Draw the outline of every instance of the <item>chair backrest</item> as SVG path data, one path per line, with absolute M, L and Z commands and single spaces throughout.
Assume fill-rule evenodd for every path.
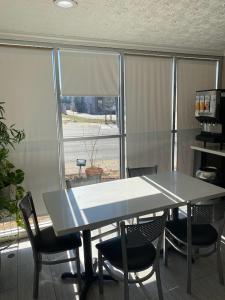
M 72 187 L 71 180 L 68 179 L 65 181 L 66 185 L 66 189 L 71 189 Z
M 192 205 L 191 210 L 192 208 L 192 223 L 195 224 L 209 224 L 213 222 L 213 218 L 214 206 L 213 204 L 195 204 L 197 205 Z
M 127 225 L 126 226 L 124 222 L 121 222 L 121 235 L 124 234 L 126 235 L 126 243 L 127 247 L 130 247 L 137 246 L 140 241 L 140 244 L 152 242 L 158 238 L 162 233 L 164 229 L 165 225 L 166 218 L 168 213 L 167 209 L 165 212 L 164 210 L 163 215 L 152 218 L 149 222 L 141 223 L 137 224 Z
M 39 234 L 40 230 L 39 227 L 36 213 L 31 192 L 28 192 L 22 200 L 20 201 L 19 206 L 22 213 L 28 237 L 31 243 L 33 249 L 35 248 L 35 244 L 34 240 L 35 236 Z M 34 228 L 32 229 L 31 221 L 32 219 L 33 226 Z
M 120 223 L 121 235 L 121 242 L 123 261 L 123 267 L 127 269 L 127 249 L 133 247 L 140 247 L 144 245 L 148 244 L 152 242 L 158 238 L 156 253 L 156 259 L 159 258 L 162 241 L 165 225 L 166 219 L 168 214 L 168 210 L 165 210 L 161 216 L 156 217 L 150 221 L 145 223 L 130 225 L 125 225 L 124 221 Z
M 133 168 L 127 167 L 127 176 L 130 177 L 140 176 L 156 174 L 158 169 L 158 165 L 154 165 L 156 166 L 141 167 Z

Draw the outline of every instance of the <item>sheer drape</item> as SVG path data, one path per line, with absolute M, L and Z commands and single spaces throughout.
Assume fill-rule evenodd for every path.
M 0 101 L 5 101 L 6 117 L 9 124 L 15 123 L 17 128 L 25 129 L 26 138 L 20 145 L 16 146 L 16 151 L 11 151 L 10 157 L 17 167 L 25 170 L 25 177 L 24 186 L 26 190 L 30 190 L 33 194 L 38 214 L 43 214 L 46 212 L 42 197 L 42 193 L 60 188 L 59 163 L 56 118 L 57 104 L 54 92 L 54 88 L 52 62 L 52 51 L 39 49 L 12 47 L 0 47 Z
M 125 56 L 125 85 L 126 107 L 126 117 L 127 149 L 127 163 L 129 167 L 150 166 L 157 164 L 160 170 L 170 170 L 171 166 L 171 111 L 172 97 L 171 93 L 172 83 L 172 59 L 160 57 L 136 56 Z

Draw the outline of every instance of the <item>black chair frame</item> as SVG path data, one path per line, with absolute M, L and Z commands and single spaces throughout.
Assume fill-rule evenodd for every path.
M 124 300 L 129 300 L 129 289 L 128 284 L 137 283 L 142 287 L 142 283 L 152 277 L 153 274 L 156 273 L 156 279 L 158 291 L 159 299 L 163 300 L 163 296 L 161 282 L 159 265 L 160 251 L 162 243 L 164 231 L 165 223 L 168 213 L 166 209 L 162 216 L 155 217 L 155 219 L 145 223 L 140 224 L 126 225 L 124 221 L 120 223 L 121 240 L 122 256 L 123 268 L 122 266 L 123 277 L 122 279 L 113 272 L 106 262 L 107 260 L 101 252 L 102 251 L 98 250 L 98 257 L 99 279 L 99 290 L 100 294 L 103 294 L 103 266 L 112 277 L 119 281 L 124 281 Z M 150 270 L 148 274 L 141 278 L 137 274 L 138 272 L 143 271 L 143 269 L 137 270 L 134 272 L 128 270 L 127 255 L 127 251 L 128 247 L 132 247 L 132 245 L 138 248 L 138 243 L 136 237 L 135 239 L 136 234 L 139 234 L 145 238 L 147 243 L 150 243 L 157 239 L 158 239 L 156 249 L 156 256 Z M 134 279 L 129 277 L 129 273 L 134 273 Z M 134 237 L 132 238 L 133 233 Z
M 168 267 L 168 245 L 170 245 L 176 250 L 187 257 L 187 293 L 191 295 L 191 276 L 192 262 L 201 257 L 206 257 L 216 252 L 217 256 L 217 265 L 220 283 L 224 286 L 224 280 L 222 263 L 221 250 L 221 239 L 223 231 L 225 224 L 225 216 L 219 220 L 219 224 L 217 232 L 218 236 L 216 242 L 210 245 L 192 245 L 192 225 L 211 224 L 213 219 L 213 204 L 195 204 L 193 205 L 189 202 L 187 205 L 187 240 L 185 241 L 181 239 L 174 234 L 166 227 L 165 228 L 164 238 L 163 243 L 163 253 L 164 265 Z M 201 253 L 201 249 L 208 250 L 204 253 Z M 212 249 L 209 249 L 211 245 Z
M 23 217 L 25 226 L 27 233 L 29 239 L 32 247 L 33 256 L 34 260 L 34 269 L 33 292 L 33 298 L 38 298 L 39 282 L 39 274 L 42 268 L 42 265 L 51 265 L 65 263 L 73 261 L 76 261 L 76 265 L 78 277 L 78 292 L 80 292 L 81 285 L 80 264 L 79 249 L 78 247 L 74 247 L 75 256 L 68 258 L 57 260 L 43 260 L 42 257 L 43 254 L 46 255 L 59 253 L 59 251 L 43 252 L 38 251 L 35 241 L 35 237 L 39 235 L 41 231 L 38 224 L 38 221 L 33 201 L 32 196 L 29 191 L 24 198 L 20 201 L 19 206 L 22 212 Z M 32 219 L 34 228 L 31 227 L 30 219 Z

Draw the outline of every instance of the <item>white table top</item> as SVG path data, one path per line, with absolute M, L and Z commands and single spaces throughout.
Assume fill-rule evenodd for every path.
M 196 178 L 189 176 L 183 174 L 178 172 L 164 172 L 166 173 L 161 173 L 154 175 L 144 176 L 146 180 L 147 180 L 157 188 L 162 191 L 166 194 L 173 198 L 177 198 L 178 200 L 183 202 L 190 201 L 194 203 L 200 201 L 208 200 L 220 197 L 225 196 L 225 189 L 219 187 L 205 182 Z
M 101 183 L 64 190 L 50 192 L 43 194 L 45 204 L 53 223 L 54 230 L 57 235 L 61 235 L 87 229 L 94 229 L 125 219 L 150 213 L 168 208 L 172 208 L 184 205 L 188 201 L 195 202 L 217 198 L 225 195 L 225 189 L 216 186 L 177 172 L 167 172 L 154 175 L 124 179 Z
M 50 192 L 43 194 L 45 204 L 53 223 L 54 230 L 57 235 L 61 235 L 86 229 L 94 229 L 124 219 L 162 210 L 166 208 L 172 208 L 180 205 L 180 201 L 177 199 L 171 199 L 163 194 L 163 193 L 140 177 L 133 177 L 135 178 L 124 179 L 101 183 L 64 190 Z

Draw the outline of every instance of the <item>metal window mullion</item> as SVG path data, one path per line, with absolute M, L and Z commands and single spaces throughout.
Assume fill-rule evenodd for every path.
M 222 71 L 223 61 L 224 60 L 220 59 L 217 61 L 216 70 L 216 82 L 215 87 L 216 89 L 220 89 L 222 86 L 221 87 L 222 83 Z
M 124 55 L 123 52 L 120 56 L 120 107 L 119 111 L 120 119 L 120 177 L 123 178 L 125 177 L 125 90 L 124 88 L 125 84 L 124 65 Z
M 172 135 L 171 140 L 172 146 L 171 144 L 172 152 L 172 159 L 171 163 L 172 171 L 174 171 L 176 170 L 177 160 L 177 148 L 176 144 L 177 138 L 176 139 L 177 133 L 177 61 L 176 57 L 173 57 L 172 79 Z
M 57 124 L 57 132 L 59 144 L 58 146 L 59 156 L 59 163 L 60 183 L 60 187 L 64 189 L 65 175 L 65 170 L 64 155 L 63 136 L 62 121 L 61 112 L 62 114 L 61 107 L 61 98 L 60 100 L 61 92 L 60 88 L 59 69 L 58 50 L 59 49 L 54 49 L 53 52 L 54 72 L 54 76 L 55 90 L 57 102 L 57 114 L 56 118 Z
M 77 142 L 82 141 L 95 140 L 108 139 L 119 138 L 122 136 L 119 134 L 115 135 L 110 135 L 94 136 L 85 136 L 79 137 L 67 138 L 63 138 L 63 142 Z

